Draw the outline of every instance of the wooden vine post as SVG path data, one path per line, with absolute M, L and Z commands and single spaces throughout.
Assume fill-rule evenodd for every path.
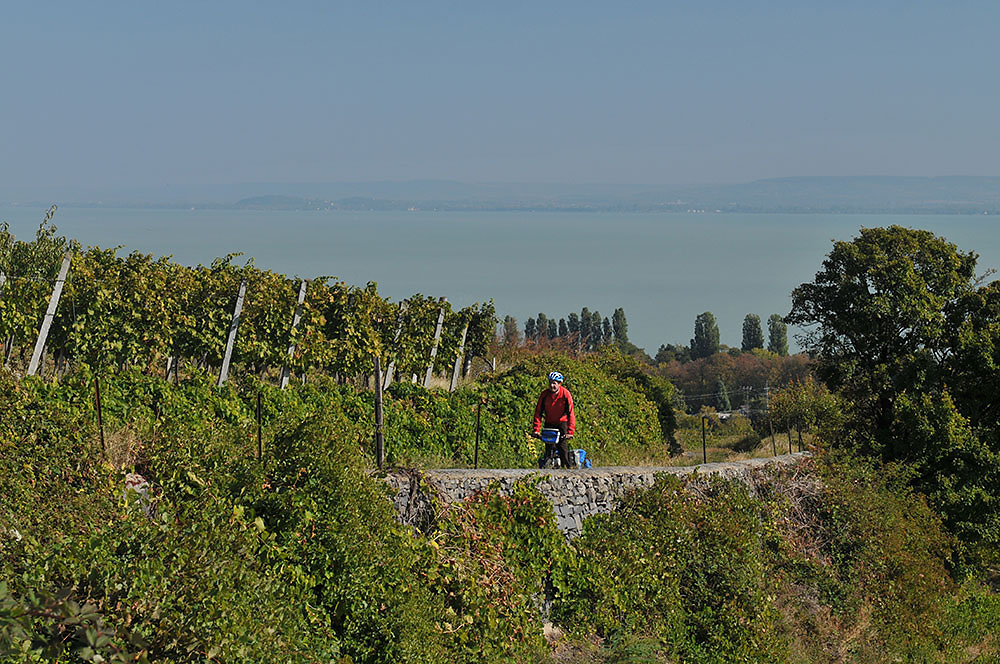
M 399 341 L 402 331 L 404 316 L 408 308 L 408 301 L 404 300 L 400 302 L 397 322 L 397 326 L 393 341 L 393 352 L 397 351 Z M 385 374 L 384 381 L 384 387 L 388 387 L 392 382 L 395 369 L 395 357 L 390 361 Z
M 770 413 L 768 415 L 768 423 L 769 425 L 773 456 L 777 456 L 776 447 L 776 441 L 773 424 Z
M 703 453 L 703 463 L 707 463 L 707 453 L 706 430 L 706 416 L 703 415 L 701 419 L 702 419 L 702 431 Z
M 262 394 L 259 390 L 256 395 L 256 410 L 255 408 L 256 424 L 257 450 L 257 459 L 262 460 Z
M 291 329 L 296 330 L 301 320 L 307 285 L 307 280 L 302 280 L 299 291 Z M 289 362 L 282 368 L 280 383 L 280 389 L 285 390 L 288 384 L 290 376 L 290 369 L 289 365 L 295 353 L 296 345 L 293 340 L 289 345 L 288 354 Z
M 431 350 L 430 357 L 423 383 L 424 387 L 429 387 L 430 382 L 433 372 L 436 357 L 440 340 L 445 314 L 445 305 L 447 302 L 447 297 L 441 297 L 439 300 L 442 306 L 440 308 Z
M 374 357 L 375 408 L 375 441 L 377 465 L 380 470 L 384 468 L 384 462 L 385 452 L 384 448 L 383 419 L 383 401 L 382 376 L 380 360 L 377 354 Z
M 28 368 L 27 375 L 34 376 L 38 371 L 46 341 L 59 301 L 72 259 L 72 252 L 67 252 L 64 257 L 39 333 Z
M 476 431 L 474 455 L 474 468 L 478 469 L 480 444 L 481 426 L 481 410 L 482 406 L 485 401 L 485 397 L 482 397 L 477 405 L 476 416 Z
M 0 357 L 0 364 L 6 366 L 7 359 L 9 358 L 11 347 L 13 342 L 12 335 L 8 335 L 8 337 L 4 339 L 4 344 L 2 349 L 3 353 L 2 357 Z M 7 279 L 6 274 L 0 269 L 0 300 L 3 300 L 3 289 Z
M 98 426 L 101 444 L 102 454 L 106 453 L 106 446 L 104 432 L 101 395 L 99 377 L 95 376 L 94 380 L 95 394 L 95 403 Z
M 468 321 L 463 328 L 461 340 L 457 355 L 454 364 L 450 387 L 451 392 L 455 391 L 460 373 L 466 340 L 469 326 Z
M 241 283 L 235 307 L 232 321 L 227 341 L 222 367 L 220 373 L 218 384 L 219 387 L 223 386 L 228 377 L 232 354 L 234 349 L 241 314 L 246 290 L 247 281 L 244 278 Z

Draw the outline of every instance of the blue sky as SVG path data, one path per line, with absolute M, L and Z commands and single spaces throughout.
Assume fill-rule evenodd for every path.
M 996 86 L 1000 3 L 992 2 L 602 2 L 147 2 L 9 2 L 0 25 L 0 181 L 7 190 L 49 186 L 120 187 L 168 184 L 436 179 L 468 181 L 676 184 L 743 181 L 791 175 L 1000 175 L 1000 86 Z

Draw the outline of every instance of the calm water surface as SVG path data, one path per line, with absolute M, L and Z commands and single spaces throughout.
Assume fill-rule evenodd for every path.
M 661 343 L 689 343 L 696 315 L 709 310 L 718 318 L 723 344 L 740 345 L 744 315 L 755 312 L 765 321 L 771 313 L 787 314 L 793 287 L 814 277 L 833 240 L 850 239 L 862 227 L 896 224 L 930 230 L 980 255 L 980 270 L 1000 267 L 1000 225 L 994 216 L 569 213 L 486 212 L 292 212 L 205 210 L 59 208 L 54 221 L 62 232 L 92 246 L 125 245 L 125 250 L 171 256 L 185 264 L 207 264 L 215 257 L 236 251 L 254 257 L 257 266 L 296 276 L 331 275 L 355 284 L 376 281 L 382 294 L 396 300 L 418 293 L 443 295 L 458 306 L 493 298 L 500 316 L 511 314 L 522 323 L 539 312 L 558 318 L 586 306 L 609 317 L 616 307 L 625 307 L 631 340 L 654 354 Z M 45 212 L 41 208 L 0 208 L 0 220 L 8 221 L 19 238 L 30 238 Z

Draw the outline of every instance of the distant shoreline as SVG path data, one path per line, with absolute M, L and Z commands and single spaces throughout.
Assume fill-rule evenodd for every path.
M 693 216 L 722 214 L 857 215 L 925 215 L 1000 216 L 1000 206 L 989 208 L 966 206 L 957 206 L 890 208 L 872 208 L 856 207 L 846 208 L 794 207 L 756 208 L 745 206 L 710 209 L 686 208 L 674 206 L 535 206 L 462 204 L 430 206 L 426 205 L 387 204 L 382 202 L 369 206 L 343 206 L 332 202 L 321 205 L 279 206 L 249 205 L 218 203 L 131 203 L 111 204 L 82 202 L 56 203 L 61 208 L 92 209 L 176 210 L 269 211 L 323 213 L 332 212 L 365 212 L 470 213 L 478 212 L 529 213 L 560 213 L 689 214 Z M 50 202 L 3 202 L 0 207 L 45 209 L 54 203 Z
M 695 185 L 640 185 L 507 183 L 470 183 L 434 180 L 309 183 L 248 183 L 221 185 L 152 186 L 132 189 L 36 187 L 26 190 L 0 190 L 0 199 L 15 207 L 46 207 L 54 202 L 67 207 L 96 208 L 247 210 L 280 211 L 333 211 L 529 212 L 612 213 L 857 214 L 1000 215 L 1000 177 L 972 176 L 914 177 L 876 176 L 827 177 L 821 176 L 766 179 L 746 183 Z

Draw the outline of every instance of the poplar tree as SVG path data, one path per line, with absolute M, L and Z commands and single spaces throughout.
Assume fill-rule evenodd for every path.
M 605 341 L 603 337 L 602 328 L 602 317 L 597 310 L 591 313 L 591 349 L 595 349 L 602 345 Z
M 536 324 L 535 319 L 529 317 L 525 325 L 525 340 L 531 340 L 536 338 Z
M 558 330 L 557 329 L 557 322 L 553 319 L 548 319 L 546 334 L 549 339 L 553 339 L 556 338 Z
M 537 337 L 540 341 L 548 336 L 548 317 L 543 313 L 539 313 L 536 319 L 536 331 Z
M 516 319 L 508 314 L 504 319 L 503 326 L 503 333 L 502 342 L 504 346 L 512 347 L 515 346 L 520 345 L 520 336 Z
M 591 319 L 589 308 L 585 307 L 581 310 L 580 317 L 580 348 L 586 350 L 589 346 L 591 337 L 591 333 L 592 317 Z
M 609 319 L 605 317 L 602 324 L 603 330 L 603 335 L 605 343 L 611 343 L 613 336 L 613 330 L 612 325 Z
M 769 336 L 767 349 L 772 352 L 780 356 L 788 356 L 787 326 L 781 316 L 777 314 L 772 314 L 768 320 L 768 334 Z
M 724 381 L 720 378 L 719 378 L 716 385 L 716 401 L 718 410 L 726 412 L 730 411 L 732 408 L 727 388 Z
M 569 313 L 567 323 L 568 332 L 571 334 L 576 334 L 580 332 L 580 322 L 578 314 L 574 313 Z
M 612 324 L 615 340 L 622 342 L 628 342 L 628 335 L 627 330 L 628 326 L 624 310 L 623 308 L 617 308 L 614 312 L 612 318 Z
M 745 352 L 764 347 L 764 341 L 760 317 L 755 314 L 747 314 L 743 322 L 743 335 L 741 349 Z
M 568 331 L 567 322 L 565 318 L 560 318 L 558 325 L 558 337 L 565 337 L 568 335 Z
M 710 356 L 718 352 L 720 348 L 720 333 L 714 315 L 710 312 L 705 312 L 696 316 L 694 336 L 690 343 L 692 360 Z

